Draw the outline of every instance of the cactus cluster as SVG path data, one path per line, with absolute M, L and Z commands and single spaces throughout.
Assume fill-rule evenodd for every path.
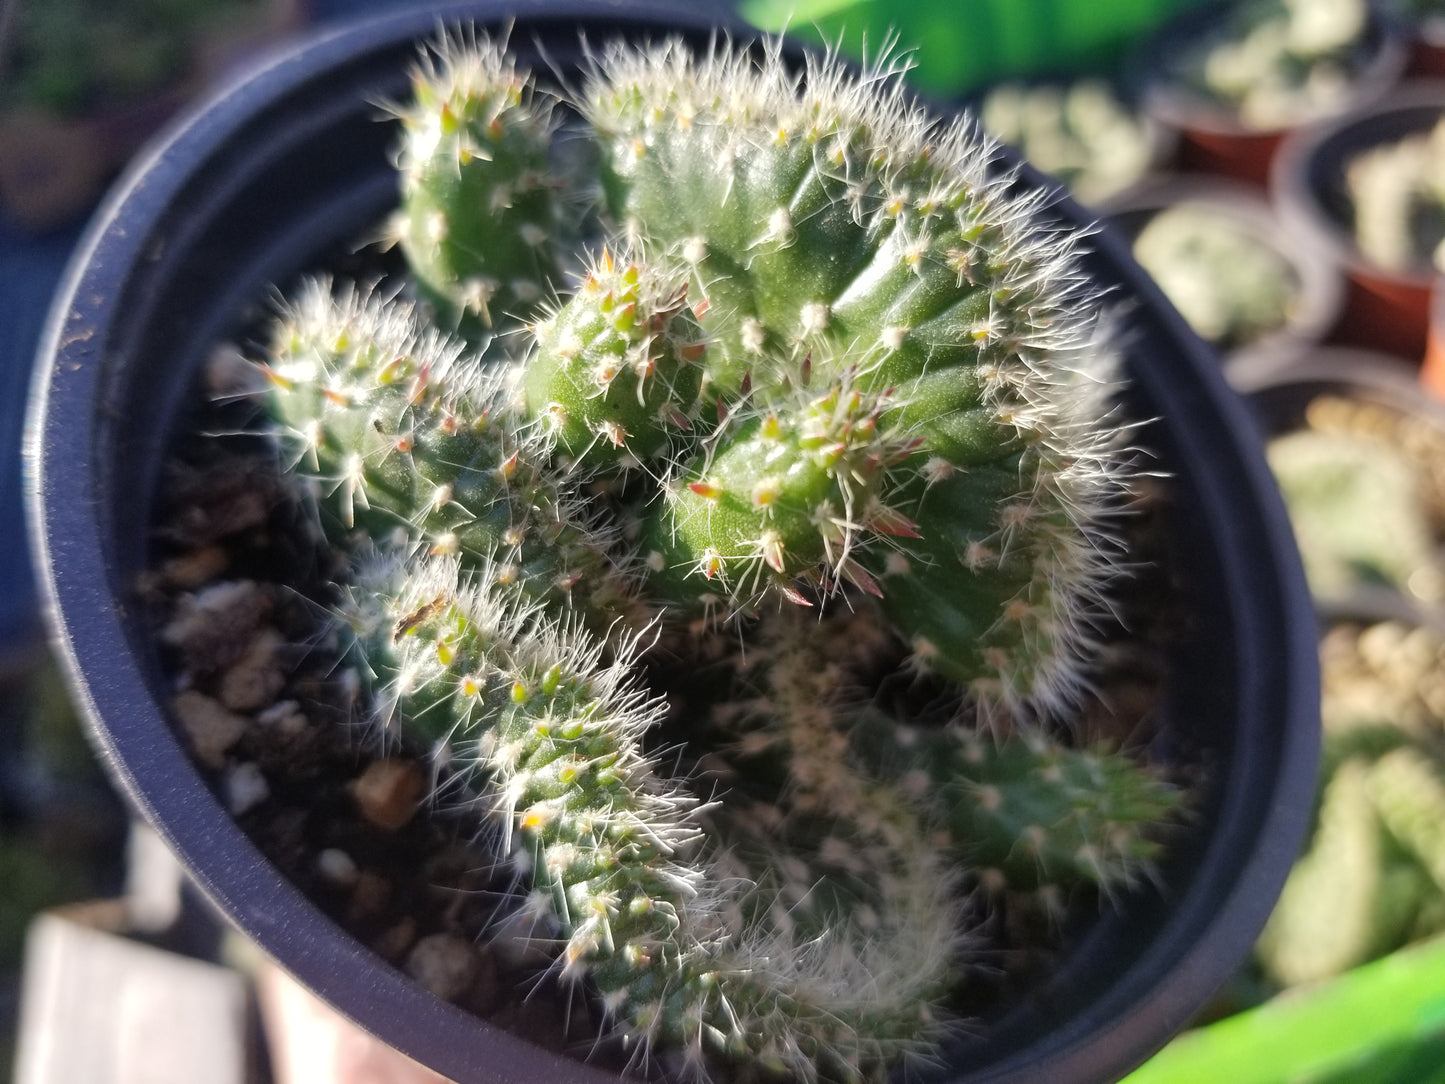
M 1445 641 L 1437 630 L 1392 620 L 1368 624 L 1341 622 L 1327 632 L 1321 643 L 1324 753 L 1314 833 L 1308 848 L 1295 867 L 1256 949 L 1265 976 L 1282 987 L 1324 979 L 1445 929 L 1445 843 L 1439 830 L 1445 811 Z
M 1125 556 L 1117 528 L 1132 478 L 1115 409 L 1111 327 L 1072 234 L 1041 216 L 1043 194 L 1020 194 L 972 125 L 931 120 L 887 65 L 854 74 L 827 57 L 791 69 L 779 47 L 606 46 L 569 102 L 536 84 L 495 40 L 458 32 L 423 54 L 411 101 L 397 105 L 401 207 L 389 226 L 410 267 L 401 283 L 359 286 L 317 277 L 281 306 L 261 370 L 282 459 L 307 486 L 328 542 L 353 558 L 335 618 L 379 735 L 433 750 L 446 800 L 472 802 L 518 874 L 517 907 L 551 933 L 558 973 L 587 985 L 640 1053 L 673 1046 L 698 1070 L 729 1058 L 805 1080 L 873 1078 L 949 1033 L 948 1000 L 964 975 L 979 895 L 1122 889 L 1147 876 L 1181 792 L 1140 758 L 1058 737 L 1088 692 L 1091 655 Z M 718 701 L 684 727 L 682 752 L 662 756 L 652 745 L 668 707 L 644 682 L 650 664 L 729 643 Z M 953 715 L 939 727 L 897 716 L 870 699 L 857 676 L 883 657 L 947 692 Z

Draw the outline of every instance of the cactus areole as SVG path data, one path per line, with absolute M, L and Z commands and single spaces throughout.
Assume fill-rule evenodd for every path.
M 550 932 L 553 972 L 590 990 L 609 1036 L 668 1068 L 807 1080 L 879 1079 L 906 1066 L 926 1079 L 1083 1081 L 1119 1077 L 1186 1023 L 1251 946 L 1286 875 L 1312 796 L 1318 699 L 1312 623 L 1297 557 L 1257 442 L 1200 346 L 1112 238 L 959 118 L 936 116 L 911 98 L 889 65 L 852 69 L 652 4 L 537 3 L 403 11 L 304 43 L 237 84 L 141 161 L 93 225 L 52 316 L 28 433 L 35 545 L 80 699 L 122 785 L 232 919 L 307 984 L 383 1039 L 454 1080 L 607 1080 L 607 1075 L 500 1030 L 416 985 L 332 923 L 266 860 L 217 801 L 162 708 L 170 693 L 130 586 L 144 569 L 168 436 L 186 424 L 188 388 L 218 344 L 246 336 L 263 383 L 272 445 L 347 571 L 324 619 L 372 737 L 426 748 L 499 837 L 523 887 L 518 906 Z M 1069 722 L 1089 700 L 1101 633 L 1130 584 L 1129 506 L 1146 485 L 1168 490 L 1156 547 L 1183 599 L 1148 760 L 1069 738 Z M 963 895 L 1062 896 L 1081 885 L 1112 901 L 1070 938 L 1040 992 L 960 1030 L 946 1009 L 970 945 Z M 668 713 L 637 662 L 653 647 L 711 635 L 750 645 L 731 706 L 695 723 L 706 753 L 660 749 L 648 738 Z M 931 728 L 847 702 L 845 663 L 878 635 L 899 645 L 912 680 L 951 690 L 972 729 Z M 690 754 L 741 773 L 730 791 L 673 768 Z M 1176 774 L 1204 763 L 1185 818 Z M 1174 818 L 1188 826 L 1162 854 L 1153 830 Z M 395 244 L 368 265 L 356 244 L 382 238 Z

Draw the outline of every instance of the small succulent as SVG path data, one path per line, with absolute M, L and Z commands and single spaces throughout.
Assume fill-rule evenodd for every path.
M 1002 83 L 990 89 L 980 106 L 980 119 L 988 133 L 1018 148 L 1031 163 L 1065 185 L 1076 198 L 1089 205 L 1107 201 L 1141 181 L 1154 163 L 1155 139 L 1148 122 L 1119 97 L 1107 81 L 1097 77 L 1086 77 L 1067 83 Z
M 333 613 L 379 738 L 433 750 L 445 801 L 471 802 L 519 873 L 518 906 L 555 936 L 558 972 L 595 990 L 613 1026 L 639 1048 L 677 1047 L 697 1070 L 725 1057 L 807 1080 L 873 1078 L 949 1033 L 948 999 L 965 971 L 968 886 L 1024 893 L 1089 884 L 1112 894 L 1146 877 L 1181 794 L 1155 769 L 1115 749 L 1073 747 L 1055 735 L 1088 691 L 1091 655 L 1126 555 L 1116 529 L 1134 477 L 1116 410 L 1112 323 L 1080 260 L 1080 239 L 1039 217 L 1044 194 L 1019 195 L 973 127 L 931 120 L 886 66 L 854 75 L 826 57 L 791 70 L 778 47 L 604 46 L 571 101 L 538 86 L 495 40 L 457 33 L 423 55 L 411 101 L 397 106 L 401 205 L 389 227 L 410 268 L 404 284 L 360 286 L 317 277 L 282 305 L 262 368 L 276 439 L 330 542 L 355 568 Z M 939 730 L 847 698 L 837 629 L 866 612 L 915 674 L 950 691 L 958 718 Z M 644 683 L 650 659 L 724 637 L 743 652 L 706 719 L 691 720 L 675 773 L 650 746 L 666 708 Z M 731 783 L 708 789 L 724 763 Z
M 1282 128 L 1338 109 L 1345 101 L 1369 53 L 1367 43 L 1371 14 L 1366 0 L 1244 0 L 1230 5 L 1214 31 L 1189 44 L 1175 62 L 1180 77 L 1197 92 L 1230 108 L 1244 126 L 1256 129 Z
M 1288 328 L 1298 317 L 1303 287 L 1298 271 L 1285 254 L 1251 228 L 1248 220 L 1211 201 L 1187 199 L 1167 206 L 1148 219 L 1133 241 L 1133 254 L 1201 337 L 1225 351 L 1241 349 Z
M 1422 602 L 1434 603 L 1445 589 L 1437 554 L 1436 536 L 1442 481 L 1439 453 L 1445 442 L 1437 425 L 1429 417 L 1357 396 L 1321 392 L 1309 400 L 1296 428 L 1275 435 L 1267 445 L 1267 458 L 1285 499 L 1312 591 L 1320 599 L 1340 601 L 1363 589 L 1384 588 Z
M 1287 986 L 1324 979 L 1445 929 L 1445 861 L 1439 826 L 1445 803 L 1445 641 L 1431 628 L 1386 621 L 1368 625 L 1343 621 L 1328 630 L 1321 643 L 1324 749 L 1316 824 L 1309 847 L 1294 868 L 1255 951 L 1264 972 L 1276 985 Z
M 1384 442 L 1366 435 L 1329 433 L 1304 429 L 1274 438 L 1268 446 L 1269 463 L 1285 497 L 1312 591 L 1320 598 L 1343 598 L 1361 584 L 1386 584 L 1399 591 L 1409 591 L 1412 577 L 1419 583 L 1428 577 L 1434 561 L 1432 533 L 1420 477 L 1405 456 Z
M 1439 121 L 1430 129 L 1364 151 L 1346 163 L 1346 182 L 1353 211 L 1354 240 L 1363 255 L 1379 267 L 1402 274 L 1445 269 L 1445 185 L 1440 178 L 1445 161 L 1445 121 Z

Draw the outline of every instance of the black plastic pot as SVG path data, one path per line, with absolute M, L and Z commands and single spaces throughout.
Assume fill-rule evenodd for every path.
M 262 858 L 207 788 L 165 717 L 157 651 L 129 602 L 132 582 L 146 564 L 148 526 L 168 435 L 210 346 L 242 326 L 259 298 L 368 230 L 394 202 L 389 126 L 378 122 L 375 101 L 400 94 L 419 39 L 433 36 L 439 18 L 512 25 L 510 43 L 539 70 L 569 71 L 580 60 L 579 33 L 594 44 L 614 34 L 658 37 L 673 30 L 704 43 L 709 28 L 665 3 L 532 2 L 408 10 L 306 43 L 216 99 L 138 164 L 94 221 L 55 304 L 37 378 L 28 440 L 34 536 L 56 630 L 96 737 L 123 787 L 235 924 L 321 996 L 388 1042 L 456 1081 L 583 1081 L 599 1077 L 438 1000 L 341 931 Z M 1049 981 L 972 1036 L 958 1039 L 923 1080 L 1102 1081 L 1123 1074 L 1184 1025 L 1248 950 L 1270 909 L 1302 836 L 1312 792 L 1317 744 L 1317 682 L 1313 622 L 1288 526 L 1242 405 L 1226 389 L 1211 358 L 1113 237 L 1097 234 L 1090 266 L 1126 304 L 1133 416 L 1156 419 L 1135 434 L 1172 478 L 1167 530 L 1189 628 L 1170 660 L 1164 741 L 1177 762 L 1198 768 L 1203 782 L 1194 821 L 1160 873 L 1161 883 L 1086 925 Z M 1091 219 L 1061 196 L 1048 212 L 1079 224 Z
M 1344 294 L 1343 274 L 1329 252 L 1313 239 L 1285 230 L 1269 202 L 1257 189 L 1238 181 L 1210 175 L 1177 174 L 1159 178 L 1098 208 L 1131 243 L 1156 215 L 1173 206 L 1196 206 L 1222 224 L 1256 240 L 1262 246 L 1276 253 L 1291 267 L 1299 285 L 1292 309 L 1281 326 L 1226 349 L 1213 342 L 1221 352 L 1226 375 L 1233 382 L 1234 374 L 1283 364 L 1325 338 L 1339 318 Z
M 1422 358 L 1427 336 L 1429 295 L 1435 271 L 1427 265 L 1403 270 L 1385 269 L 1362 254 L 1354 238 L 1354 208 L 1345 179 L 1351 160 L 1370 150 L 1428 131 L 1445 113 L 1445 82 L 1419 81 L 1402 85 L 1383 100 L 1292 133 L 1281 145 L 1271 175 L 1270 190 L 1286 228 L 1319 241 L 1343 267 L 1349 282 L 1345 309 L 1337 334 L 1342 342 L 1389 351 L 1413 360 Z

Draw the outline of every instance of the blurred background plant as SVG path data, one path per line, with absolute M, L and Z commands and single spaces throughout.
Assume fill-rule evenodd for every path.
M 301 25 L 308 0 L 8 0 L 0 21 L 0 207 L 11 220 L 30 231 L 58 226 L 90 205 L 113 174 L 161 123 L 246 52 Z

